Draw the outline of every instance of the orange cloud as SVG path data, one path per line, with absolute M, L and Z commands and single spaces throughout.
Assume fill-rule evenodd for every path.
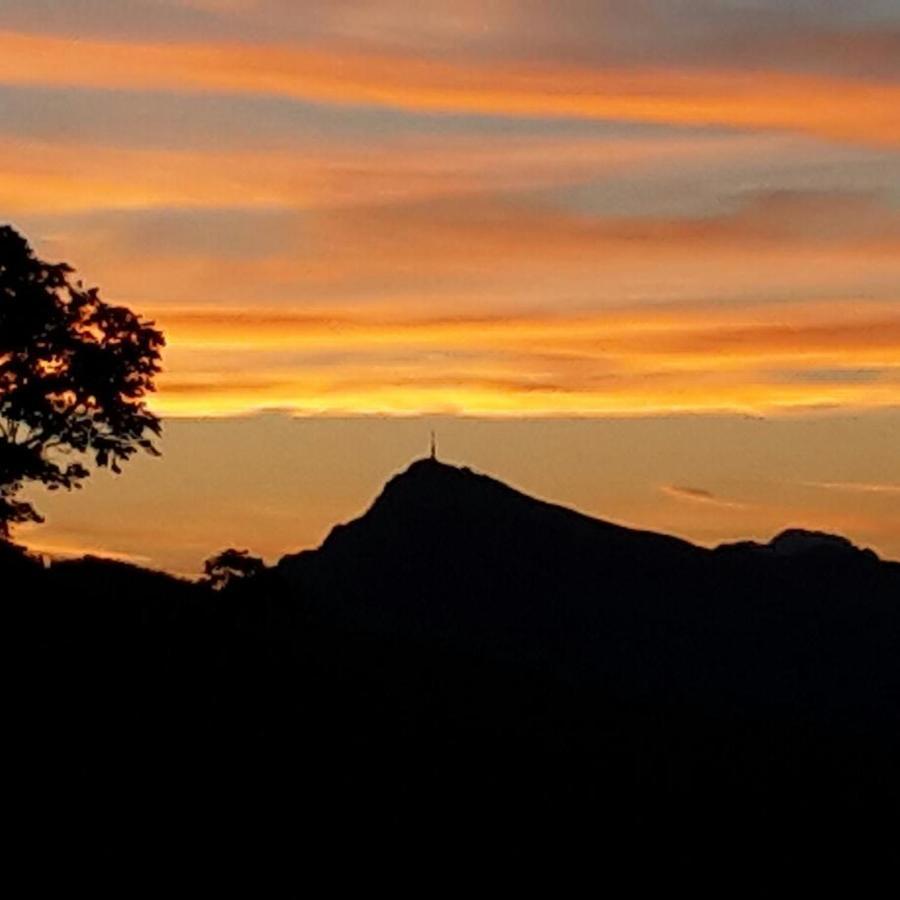
M 343 104 L 370 104 L 409 109 L 535 116 L 560 116 L 643 121 L 803 132 L 825 137 L 886 146 L 900 145 L 900 87 L 897 83 L 780 71 L 636 67 L 593 68 L 550 64 L 449 62 L 396 55 L 380 55 L 277 45 L 133 43 L 68 39 L 9 32 L 0 33 L 0 81 L 8 84 L 267 94 Z
M 805 486 L 828 490 L 866 494 L 900 494 L 900 483 L 875 483 L 853 482 L 806 482 Z
M 249 347 L 325 347 L 358 348 L 397 344 L 421 348 L 432 346 L 542 347 L 549 352 L 556 346 L 589 353 L 594 340 L 603 354 L 701 354 L 727 347 L 736 356 L 785 351 L 795 353 L 853 354 L 870 346 L 875 354 L 886 354 L 887 365 L 899 362 L 896 354 L 900 344 L 900 319 L 893 304 L 871 304 L 861 309 L 851 305 L 825 304 L 762 305 L 748 308 L 709 305 L 613 309 L 590 313 L 515 315 L 495 314 L 412 317 L 403 309 L 392 314 L 343 309 L 308 313 L 286 310 L 229 311 L 205 309 L 158 309 L 156 313 L 174 342 L 192 346 Z
M 456 268 L 486 259 L 492 265 L 515 256 L 530 267 L 550 257 L 555 265 L 568 262 L 582 263 L 602 257 L 647 259 L 652 251 L 654 260 L 698 252 L 749 256 L 762 250 L 779 255 L 796 255 L 798 250 L 827 248 L 830 255 L 848 253 L 897 258 L 900 253 L 900 212 L 869 197 L 839 192 L 779 193 L 747 197 L 737 210 L 708 215 L 675 217 L 575 214 L 561 209 L 515 202 L 495 197 L 475 197 L 459 202 L 354 209 L 351 215 L 337 209 L 319 218 L 317 225 L 333 255 L 371 257 L 370 267 L 392 267 L 399 256 L 407 267 L 413 258 L 419 268 L 444 263 Z
M 450 412 L 477 415 L 542 415 L 640 414 L 683 411 L 737 411 L 763 413 L 819 407 L 874 408 L 900 406 L 900 317 L 875 304 L 866 317 L 849 306 L 801 305 L 795 307 L 636 309 L 577 315 L 489 316 L 421 319 L 336 311 L 332 314 L 227 313 L 198 310 L 171 310 L 158 318 L 169 337 L 174 365 L 163 382 L 157 408 L 168 414 L 232 414 L 273 406 L 306 414 Z M 863 361 L 873 374 L 862 381 L 853 376 Z M 828 379 L 814 377 L 825 368 Z
M 611 138 L 531 137 L 527 140 L 499 137 L 370 138 L 362 148 L 337 142 L 309 143 L 290 150 L 183 151 L 95 145 L 86 137 L 85 142 L 0 139 L 0 201 L 7 213 L 73 213 L 102 209 L 192 208 L 301 209 L 407 203 L 432 198 L 563 185 L 604 174 L 676 162 L 701 167 L 773 150 L 765 139 L 742 137 Z
M 214 305 L 332 307 L 357 300 L 396 307 L 406 298 L 407 314 L 418 315 L 425 304 L 432 310 L 519 312 L 524 308 L 573 307 L 589 308 L 635 300 L 739 299 L 861 296 L 893 298 L 900 274 L 900 214 L 873 194 L 834 191 L 751 193 L 723 211 L 702 216 L 583 214 L 541 201 L 527 192 L 515 200 L 503 188 L 579 177 L 583 144 L 547 141 L 526 149 L 501 141 L 476 152 L 466 141 L 418 156 L 414 151 L 390 163 L 391 150 L 374 145 L 367 161 L 360 153 L 321 171 L 304 160 L 248 155 L 173 155 L 108 151 L 67 155 L 65 146 L 52 154 L 0 152 L 0 206 L 13 209 L 17 194 L 27 204 L 31 184 L 37 206 L 69 202 L 59 183 L 63 172 L 72 188 L 72 205 L 107 203 L 112 210 L 39 220 L 38 248 L 46 258 L 66 259 L 108 295 L 139 306 Z M 741 139 L 719 145 L 723 156 L 753 152 Z M 701 141 L 697 166 L 710 165 L 713 152 Z M 154 195 L 161 209 L 115 209 L 130 203 L 153 206 Z M 252 208 L 257 197 L 274 204 Z M 637 154 L 653 152 L 638 141 Z M 627 155 L 625 143 L 610 153 Z M 156 181 L 161 190 L 156 194 L 146 186 Z

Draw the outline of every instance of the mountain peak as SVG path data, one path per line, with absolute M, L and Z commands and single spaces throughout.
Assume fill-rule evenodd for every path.
M 370 510 L 370 514 L 403 508 L 409 513 L 414 509 L 445 510 L 465 508 L 481 508 L 485 514 L 490 514 L 490 508 L 498 503 L 502 508 L 510 503 L 540 503 L 498 480 L 474 471 L 468 467 L 449 464 L 434 457 L 425 457 L 414 461 L 403 471 L 393 477 L 387 482 Z
M 501 577 L 496 573 L 512 570 L 532 571 L 535 578 L 569 579 L 568 573 L 603 565 L 607 571 L 623 571 L 630 566 L 654 567 L 688 559 L 709 552 L 674 537 L 633 529 L 588 516 L 573 509 L 536 499 L 496 479 L 466 467 L 448 464 L 432 456 L 418 459 L 388 481 L 368 510 L 356 519 L 335 527 L 318 550 L 297 555 L 305 566 L 317 554 L 321 566 L 332 564 L 359 572 L 365 559 L 377 569 L 406 568 L 414 563 L 422 570 L 414 584 L 425 583 L 441 568 L 484 573 L 490 578 Z M 282 559 L 282 572 L 294 566 L 293 557 Z
M 407 469 L 394 478 L 401 478 L 405 476 L 434 475 L 444 475 L 452 473 L 472 472 L 466 467 L 458 467 L 442 461 L 434 457 L 429 456 L 414 460 L 407 468 Z
M 825 552 L 858 554 L 864 552 L 845 537 L 828 533 L 798 528 L 791 528 L 781 532 L 769 542 L 769 546 L 776 555 L 785 556 L 795 556 L 810 553 L 818 553 Z
M 784 558 L 789 558 L 835 556 L 864 558 L 877 561 L 877 556 L 872 550 L 858 547 L 845 537 L 824 532 L 798 528 L 789 528 L 779 533 L 767 543 L 748 541 L 721 545 L 717 550 L 727 552 L 744 551 Z
M 464 485 L 470 485 L 490 483 L 499 487 L 507 487 L 500 482 L 487 476 L 475 472 L 468 467 L 452 465 L 433 457 L 424 457 L 414 461 L 405 469 L 388 480 L 384 487 L 380 498 L 397 491 L 424 491 L 445 489 L 449 486 L 460 487 Z

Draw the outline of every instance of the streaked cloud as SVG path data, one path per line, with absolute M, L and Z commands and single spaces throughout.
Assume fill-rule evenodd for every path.
M 678 137 L 563 138 L 551 136 L 520 138 L 423 137 L 372 139 L 364 146 L 319 142 L 284 150 L 191 151 L 118 147 L 81 142 L 0 139 L 0 198 L 6 211 L 70 213 L 100 209 L 195 208 L 300 208 L 376 205 L 463 194 L 537 189 L 572 184 L 604 174 L 647 171 L 660 164 L 686 162 L 694 165 L 749 156 L 761 149 L 752 139 L 687 135 Z
M 743 508 L 744 504 L 722 498 L 710 491 L 702 488 L 669 484 L 660 486 L 659 491 L 665 495 L 681 501 L 713 507 L 720 509 L 738 509 Z
M 38 246 L 47 257 L 67 259 L 109 295 L 141 306 L 236 305 L 255 310 L 282 306 L 312 310 L 356 303 L 399 309 L 416 318 L 424 309 L 465 314 L 486 308 L 500 314 L 531 309 L 594 309 L 638 302 L 747 302 L 821 299 L 894 301 L 900 277 L 900 226 L 896 209 L 873 193 L 839 191 L 755 193 L 722 199 L 718 207 L 700 214 L 621 215 L 614 210 L 578 211 L 557 203 L 545 181 L 578 179 L 582 163 L 546 145 L 547 161 L 538 153 L 482 153 L 469 158 L 463 148 L 448 148 L 442 160 L 381 171 L 377 157 L 347 177 L 364 185 L 356 197 L 340 192 L 337 170 L 321 178 L 294 168 L 295 184 L 310 184 L 307 209 L 291 198 L 289 178 L 279 198 L 277 181 L 260 178 L 275 206 L 124 208 L 56 214 L 24 212 L 15 218 L 20 227 L 43 236 Z M 234 183 L 217 171 L 210 159 L 208 188 L 185 177 L 185 194 L 215 204 L 232 196 L 249 204 L 253 190 L 234 187 L 255 181 L 233 160 Z M 142 184 L 137 164 L 119 177 L 124 190 L 104 194 L 107 204 L 127 203 Z M 160 168 L 155 177 L 169 195 L 178 194 L 182 176 Z M 14 177 L 29 164 L 14 165 L 5 194 L 11 203 L 28 179 Z M 621 163 L 635 179 L 665 158 Z M 86 187 L 75 192 L 76 202 L 91 203 L 95 193 Z M 109 181 L 111 172 L 98 166 L 96 177 Z M 202 157 L 189 170 L 202 171 Z
M 404 51 L 463 62 L 498 58 L 522 61 L 586 60 L 604 64 L 631 64 L 653 58 L 677 65 L 739 64 L 751 68 L 834 71 L 850 74 L 897 74 L 898 15 L 890 0 L 859 0 L 852 4 L 823 4 L 818 2 L 759 0 L 750 3 L 716 0 L 557 0 L 552 5 L 540 0 L 447 0 L 411 11 L 401 0 L 305 0 L 301 7 L 291 0 L 108 0 L 79 0 L 78 4 L 44 0 L 6 0 L 0 12 L 0 28 L 78 37 L 169 40 L 266 41 L 332 45 L 371 52 Z
M 848 482 L 806 482 L 806 486 L 825 490 L 867 494 L 900 494 L 900 483 L 870 483 Z
M 199 309 L 169 310 L 158 317 L 170 338 L 175 367 L 163 382 L 158 407 L 169 414 L 242 413 L 271 406 L 304 414 L 365 412 L 412 413 L 454 412 L 476 415 L 583 415 L 660 413 L 666 411 L 773 413 L 830 406 L 864 408 L 900 406 L 900 353 L 900 322 L 895 307 L 872 307 L 867 319 L 845 309 L 803 304 L 790 308 L 777 306 L 778 322 L 771 321 L 773 308 L 686 307 L 654 310 L 641 307 L 589 314 L 495 315 L 420 318 L 352 311 L 226 313 Z M 861 358 L 883 367 L 882 377 L 862 382 L 853 375 Z M 802 376 L 825 365 L 835 373 L 828 382 Z M 223 354 L 236 354 L 233 374 L 215 361 Z M 773 368 L 798 372 L 794 379 L 768 377 Z M 845 381 L 838 376 L 842 365 L 849 370 Z
M 418 56 L 299 46 L 228 43 L 152 43 L 81 40 L 0 31 L 0 83 L 30 85 L 274 95 L 348 105 L 358 104 L 451 112 L 631 120 L 811 133 L 823 137 L 886 146 L 900 145 L 900 126 L 894 111 L 900 103 L 900 82 L 837 75 L 721 66 L 705 68 L 608 64 L 597 66 L 519 61 L 455 62 Z

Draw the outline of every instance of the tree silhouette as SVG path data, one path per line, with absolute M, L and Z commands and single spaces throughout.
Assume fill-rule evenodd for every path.
M 159 455 L 151 439 L 161 433 L 160 421 L 146 407 L 146 394 L 154 389 L 153 378 L 159 371 L 163 334 L 128 309 L 103 302 L 96 288 L 87 288 L 71 277 L 73 270 L 65 263 L 51 264 L 38 259 L 25 239 L 8 225 L 0 227 L 0 537 L 7 538 L 14 523 L 43 520 L 31 504 L 16 497 L 27 482 L 41 482 L 51 490 L 77 487 L 90 474 L 85 462 L 120 473 L 122 464 L 140 450 Z
M 250 556 L 249 551 L 229 548 L 210 558 L 205 562 L 204 567 L 207 583 L 215 590 L 220 590 L 237 580 L 251 578 L 259 574 L 265 570 L 265 564 L 261 558 Z

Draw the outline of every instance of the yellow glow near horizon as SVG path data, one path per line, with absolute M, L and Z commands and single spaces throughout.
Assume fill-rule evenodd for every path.
M 651 414 L 663 412 L 772 412 L 823 406 L 874 408 L 900 405 L 900 318 L 894 304 L 875 304 L 863 311 L 848 305 L 798 304 L 776 308 L 622 310 L 583 315 L 447 317 L 430 320 L 342 313 L 295 315 L 276 310 L 245 313 L 169 310 L 158 316 L 177 354 L 235 354 L 230 370 L 205 359 L 164 379 L 156 407 L 166 415 L 234 415 L 272 407 L 304 414 L 390 413 L 404 415 L 440 412 L 508 416 Z M 274 350 L 301 355 L 273 369 L 253 356 Z M 338 368 L 302 354 L 325 354 L 330 350 L 342 352 Z M 874 375 L 857 382 L 852 375 L 864 366 Z

